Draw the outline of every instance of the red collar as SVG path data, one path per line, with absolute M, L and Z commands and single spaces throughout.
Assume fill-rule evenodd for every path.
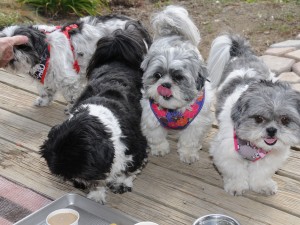
M 49 65 L 50 57 L 50 46 L 49 44 L 47 49 L 46 49 L 44 54 L 42 55 L 40 64 L 39 64 L 37 69 L 32 74 L 33 77 L 40 80 L 41 83 L 44 84 L 44 80 L 46 76 Z M 78 25 L 74 24 L 72 24 L 64 28 L 64 30 L 63 31 L 61 26 L 56 26 L 56 29 L 52 31 L 52 32 L 56 30 L 61 29 L 61 32 L 66 36 L 69 41 L 70 47 L 72 51 L 74 60 L 73 66 L 74 70 L 78 73 L 80 72 L 80 67 L 77 60 L 75 58 L 74 46 L 72 44 L 69 33 L 70 30 L 78 28 Z M 47 34 L 47 33 L 51 33 L 44 30 L 41 31 Z

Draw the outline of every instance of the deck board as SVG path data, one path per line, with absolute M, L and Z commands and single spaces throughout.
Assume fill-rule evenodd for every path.
M 200 161 L 191 165 L 184 164 L 180 161 L 175 149 L 176 143 L 170 138 L 172 149 L 171 153 L 163 157 L 157 157 L 149 156 L 149 163 L 134 182 L 133 192 L 117 195 L 109 193 L 107 205 L 142 220 L 150 220 L 163 225 L 177 225 L 182 224 L 189 225 L 197 218 L 205 214 L 214 213 L 222 213 L 232 216 L 240 221 L 242 225 L 261 225 L 266 224 L 275 225 L 290 224 L 300 224 L 300 166 L 299 162 L 300 156 L 299 148 L 295 147 L 286 163 L 273 177 L 278 183 L 279 190 L 276 195 L 268 197 L 249 192 L 244 196 L 234 197 L 227 194 L 223 189 L 222 178 L 216 170 L 208 153 L 209 144 L 217 129 L 214 125 L 203 144 L 203 149 L 200 153 Z M 53 199 L 56 199 L 69 192 L 85 195 L 82 191 L 75 188 L 51 174 L 45 162 L 38 153 L 39 147 L 43 142 L 52 126 L 61 122 L 66 118 L 63 112 L 65 106 L 64 101 L 61 97 L 48 107 L 38 108 L 31 104 L 37 96 L 36 87 L 29 78 L 23 75 L 13 75 L 0 70 L 0 174 L 9 179 L 22 184 Z

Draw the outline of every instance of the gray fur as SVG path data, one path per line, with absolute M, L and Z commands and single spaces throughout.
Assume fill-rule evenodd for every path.
M 259 81 L 251 84 L 247 90 L 240 97 L 233 107 L 231 114 L 231 118 L 233 121 L 238 136 L 242 139 L 249 139 L 249 131 L 258 132 L 269 127 L 273 127 L 276 128 L 278 133 L 290 133 L 290 138 L 293 137 L 298 140 L 300 139 L 300 94 L 291 88 L 287 83 L 267 81 Z M 263 118 L 263 123 L 257 123 L 254 118 L 258 116 Z M 287 124 L 283 124 L 281 120 L 283 117 L 288 118 L 290 122 Z
M 159 13 L 155 14 L 152 20 L 152 24 L 154 31 L 154 41 L 149 51 L 141 65 L 141 67 L 144 71 L 143 82 L 146 98 L 152 98 L 162 106 L 171 109 L 176 109 L 185 107 L 196 98 L 198 93 L 203 87 L 208 73 L 197 46 L 200 41 L 200 35 L 199 31 L 188 16 L 188 12 L 184 8 L 176 6 L 168 6 L 165 10 Z M 158 85 L 165 82 L 172 84 L 172 89 L 173 94 L 172 98 L 166 101 L 160 98 L 157 94 L 148 90 L 154 85 Z M 177 82 L 172 75 L 172 71 L 176 71 L 184 78 L 179 82 Z M 157 80 L 154 75 L 158 72 L 162 74 L 162 78 Z
M 209 77 L 212 83 L 212 86 L 216 88 L 223 84 L 227 77 L 234 71 L 239 70 L 243 70 L 248 71 L 249 74 L 246 73 L 236 77 L 228 82 L 220 88 L 217 92 L 216 116 L 218 117 L 228 96 L 234 92 L 236 88 L 244 86 L 257 81 L 262 80 L 270 79 L 270 71 L 268 67 L 264 64 L 262 60 L 257 57 L 252 50 L 248 42 L 243 38 L 237 35 L 224 35 L 215 39 L 212 45 L 208 61 L 208 69 L 210 73 Z M 255 76 L 252 74 L 255 73 Z

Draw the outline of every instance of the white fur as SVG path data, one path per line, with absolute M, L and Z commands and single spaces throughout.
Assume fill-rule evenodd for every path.
M 276 183 L 272 180 L 272 176 L 278 168 L 280 168 L 289 155 L 289 150 L 290 146 L 279 141 L 276 144 L 276 149 L 272 146 L 267 149 L 265 144 L 255 143 L 257 147 L 262 147 L 266 150 L 273 150 L 268 153 L 266 157 L 257 161 L 253 162 L 242 158 L 235 150 L 233 136 L 233 129 L 234 131 L 233 123 L 231 119 L 231 111 L 233 106 L 243 92 L 247 90 L 248 85 L 236 88 L 233 94 L 228 97 L 218 118 L 219 122 L 219 130 L 211 144 L 210 153 L 213 157 L 214 163 L 222 174 L 223 178 L 225 191 L 233 195 L 242 195 L 245 191 L 250 190 L 267 195 L 271 195 L 276 193 L 277 189 Z M 238 76 L 249 76 L 249 70 L 235 70 L 227 77 L 224 83 L 226 83 Z M 273 80 L 273 75 L 270 73 L 270 79 Z M 253 76 L 256 71 L 250 71 Z
M 127 187 L 133 187 L 133 180 L 137 177 L 133 174 L 124 175 L 124 172 L 128 163 L 132 162 L 132 156 L 126 156 L 125 152 L 127 149 L 123 142 L 120 140 L 123 136 L 118 119 L 114 115 L 109 109 L 100 105 L 95 105 L 89 104 L 87 105 L 81 105 L 89 109 L 89 114 L 95 116 L 104 124 L 106 128 L 106 132 L 111 133 L 111 140 L 114 146 L 115 152 L 115 156 L 111 168 L 110 172 L 107 177 L 105 181 L 107 183 L 113 183 L 117 185 L 123 185 Z M 105 195 L 106 191 L 102 191 L 104 187 L 101 188 L 99 186 L 96 190 L 89 193 L 88 197 L 96 201 L 104 203 L 105 201 Z

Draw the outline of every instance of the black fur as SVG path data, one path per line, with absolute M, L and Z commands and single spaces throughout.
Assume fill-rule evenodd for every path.
M 11 36 L 22 35 L 27 36 L 29 40 L 26 44 L 18 45 L 14 46 L 14 51 L 17 50 L 25 52 L 28 56 L 28 60 L 31 60 L 31 64 L 34 65 L 40 62 L 42 56 L 45 51 L 48 47 L 48 43 L 46 41 L 46 35 L 42 32 L 35 28 L 31 26 L 21 26 L 15 30 L 13 35 Z M 13 60 L 10 62 L 12 66 L 13 64 Z
M 118 120 L 123 136 L 121 141 L 127 148 L 124 155 L 131 155 L 133 160 L 122 173 L 126 175 L 130 172 L 133 172 L 142 167 L 147 157 L 146 152 L 146 140 L 141 131 L 140 127 L 141 111 L 140 100 L 142 96 L 141 92 L 142 82 L 142 73 L 138 67 L 147 51 L 143 39 L 150 37 L 146 30 L 138 23 L 132 28 L 132 22 L 129 22 L 124 31 L 119 30 L 113 33 L 111 37 L 101 38 L 98 43 L 98 46 L 89 66 L 88 73 L 89 82 L 86 88 L 75 103 L 71 111 L 72 117 L 61 124 L 52 128 L 48 135 L 48 138 L 41 147 L 40 153 L 46 160 L 51 172 L 67 179 L 77 181 L 73 184 L 80 188 L 82 186 L 78 180 L 83 180 L 86 182 L 91 182 L 95 180 L 106 179 L 112 168 L 115 151 L 114 146 L 111 140 L 112 135 L 110 127 L 106 127 L 98 118 L 89 114 L 89 109 L 84 105 L 91 104 L 109 109 Z M 124 185 L 116 185 L 113 181 L 106 185 L 114 192 L 121 193 L 132 190 Z M 152 42 L 148 42 L 149 47 Z

